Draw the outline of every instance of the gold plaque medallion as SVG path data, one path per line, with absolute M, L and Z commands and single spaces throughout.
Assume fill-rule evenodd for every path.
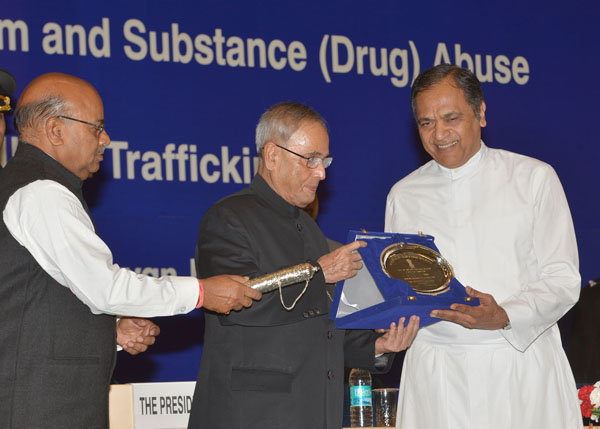
M 388 277 L 402 280 L 409 284 L 414 291 L 421 294 L 432 295 L 442 294 L 448 290 L 449 283 L 454 276 L 453 270 L 449 263 L 436 252 L 428 247 L 412 243 L 407 243 L 401 242 L 389 246 L 384 249 L 381 254 L 380 260 L 382 268 Z

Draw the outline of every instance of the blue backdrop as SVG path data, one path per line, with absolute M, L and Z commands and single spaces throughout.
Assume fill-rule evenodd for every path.
M 332 1 L 276 2 L 167 1 L 46 2 L 27 0 L 2 4 L 0 15 L 0 66 L 16 75 L 20 91 L 34 76 L 51 71 L 69 72 L 92 82 L 103 97 L 107 130 L 113 141 L 101 169 L 85 186 L 98 231 L 113 251 L 116 263 L 148 274 L 190 274 L 199 220 L 213 202 L 246 186 L 254 173 L 254 128 L 260 114 L 275 102 L 294 100 L 314 106 L 329 122 L 333 162 L 319 191 L 321 210 L 318 220 L 327 236 L 343 242 L 349 229 L 383 230 L 385 198 L 391 185 L 429 159 L 419 144 L 409 105 L 410 84 L 418 72 L 444 61 L 471 68 L 483 82 L 488 126 L 482 135 L 488 146 L 508 149 L 541 159 L 554 166 L 562 180 L 572 210 L 579 244 L 583 281 L 600 276 L 596 244 L 600 239 L 597 167 L 600 153 L 597 132 L 599 90 L 593 74 L 599 69 L 597 27 L 600 5 L 593 1 L 498 2 L 490 5 L 472 1 L 458 3 L 385 1 L 371 2 Z M 120 356 L 115 377 L 120 381 L 194 380 L 201 355 L 203 322 L 200 310 L 189 315 L 158 320 L 163 330 L 156 346 L 140 357 Z M 18 141 L 11 126 L 3 149 L 9 159 Z

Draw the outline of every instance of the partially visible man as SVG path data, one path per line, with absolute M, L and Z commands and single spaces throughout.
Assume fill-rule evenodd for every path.
M 339 429 L 342 425 L 344 364 L 373 370 L 384 369 L 393 361 L 386 354 L 377 359 L 375 355 L 404 349 L 409 346 L 418 328 L 418 320 L 415 316 L 405 328 L 403 318 L 383 335 L 368 331 L 337 331 L 328 316 L 329 301 L 325 286 L 353 276 L 362 265 L 356 249 L 366 243 L 356 242 L 341 247 L 330 253 L 325 237 L 313 219 L 302 209 L 314 200 L 317 188 L 332 160 L 329 154 L 329 138 L 323 118 L 311 108 L 297 103 L 283 103 L 271 107 L 262 115 L 256 130 L 257 151 L 260 159 L 258 172 L 249 187 L 220 201 L 208 210 L 201 222 L 196 256 L 197 272 L 207 276 L 227 272 L 254 277 L 308 261 L 322 267 L 308 284 L 300 283 L 266 295 L 250 309 L 222 316 L 207 312 L 204 346 L 189 424 L 190 428 L 232 429 L 277 428 L 295 429 L 318 428 Z
M 15 91 L 17 86 L 15 77 L 6 70 L 0 69 L 0 151 L 2 148 L 4 141 L 6 129 L 5 115 L 11 111 L 10 97 Z M 3 167 L 0 164 L 0 169 Z
M 477 308 L 454 303 L 449 310 L 435 310 L 430 314 L 443 320 L 420 330 L 404 361 L 396 427 L 406 429 L 434 427 L 499 429 L 539 427 L 559 429 L 582 427 L 574 378 L 562 347 L 557 321 L 577 302 L 580 289 L 577 246 L 568 204 L 559 180 L 552 167 L 538 160 L 506 151 L 488 148 L 481 140 L 481 127 L 486 126 L 486 108 L 480 83 L 470 71 L 450 65 L 440 65 L 421 73 L 413 84 L 411 98 L 413 111 L 423 146 L 434 159 L 394 185 L 388 196 L 386 212 L 386 232 L 423 233 L 434 235 L 437 246 L 453 267 L 457 278 L 466 285 L 468 294 L 481 300 Z
M 35 78 L 22 93 L 15 112 L 15 121 L 20 137 L 19 148 L 0 175 L 0 314 L 0 428 L 106 428 L 108 424 L 108 389 L 115 358 L 115 315 L 151 317 L 186 313 L 200 306 L 224 313 L 250 305 L 260 294 L 244 285 L 245 277 L 226 275 L 199 280 L 191 277 L 165 277 L 158 279 L 137 274 L 114 264 L 110 250 L 97 235 L 81 191 L 83 181 L 99 168 L 103 151 L 110 141 L 104 127 L 103 105 L 99 95 L 89 83 L 70 75 L 51 73 Z M 122 341 L 135 341 L 135 333 L 152 336 L 152 324 L 137 328 L 130 326 L 118 334 Z

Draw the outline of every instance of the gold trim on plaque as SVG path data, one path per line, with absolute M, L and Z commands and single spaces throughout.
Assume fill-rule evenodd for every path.
M 428 247 L 413 243 L 408 243 L 400 242 L 387 247 L 382 251 L 380 259 L 381 265 L 383 270 L 388 277 L 402 280 L 409 284 L 414 291 L 421 294 L 432 295 L 442 294 L 448 290 L 449 283 L 454 276 L 453 270 L 450 264 L 439 254 Z

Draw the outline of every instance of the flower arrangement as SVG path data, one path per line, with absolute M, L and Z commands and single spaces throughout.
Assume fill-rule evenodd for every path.
M 600 381 L 594 384 L 593 386 L 589 385 L 582 386 L 578 391 L 578 397 L 580 401 L 582 416 L 589 419 L 594 422 L 600 421 Z

